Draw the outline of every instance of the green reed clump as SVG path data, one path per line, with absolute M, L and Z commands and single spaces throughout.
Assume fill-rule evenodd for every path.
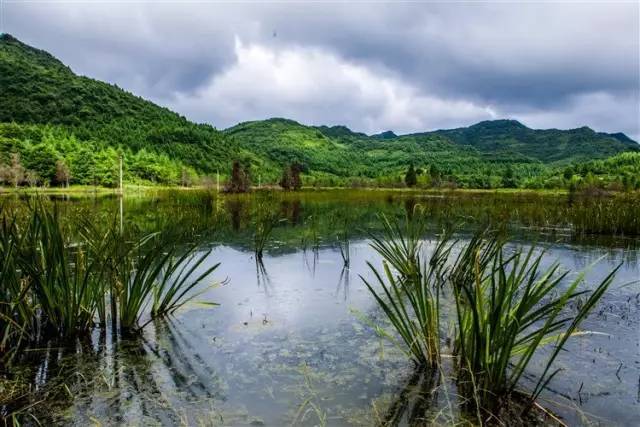
M 117 279 L 119 285 L 118 301 L 120 328 L 127 332 L 135 331 L 141 329 L 154 319 L 169 315 L 204 292 L 208 287 L 201 289 L 197 292 L 191 292 L 218 267 L 219 263 L 207 268 L 197 274 L 198 269 L 210 255 L 211 249 L 199 255 L 194 252 L 198 247 L 192 246 L 182 250 L 180 254 L 174 246 L 168 248 L 163 245 L 155 245 L 148 249 L 138 246 L 131 247 L 122 257 Z M 150 307 L 149 319 L 145 323 L 141 323 L 141 319 L 149 305 Z
M 384 258 L 382 272 L 368 262 L 369 266 L 375 277 L 378 287 L 361 277 L 365 284 L 385 314 L 404 344 L 403 347 L 392 335 L 381 329 L 377 329 L 384 336 L 406 351 L 416 364 L 422 366 L 436 366 L 440 358 L 439 340 L 439 323 L 440 291 L 446 262 L 451 248 L 447 238 L 443 238 L 437 245 L 428 261 L 423 261 L 421 257 L 422 243 L 419 237 L 423 224 L 419 221 L 408 221 L 404 230 L 396 220 L 392 222 L 383 216 L 384 236 L 374 236 L 372 246 Z
M 21 276 L 18 271 L 18 251 L 22 244 L 22 240 L 18 234 L 16 221 L 5 218 L 1 219 L 0 228 L 0 285 L 0 332 L 0 365 L 6 361 L 5 357 L 15 354 L 9 350 L 15 349 L 21 341 L 30 337 L 30 323 L 34 315 L 34 308 L 28 299 L 30 286 Z
M 203 291 L 202 282 L 219 266 L 203 267 L 209 251 L 196 255 L 196 245 L 185 248 L 176 245 L 172 239 L 159 233 L 141 236 L 125 235 L 114 226 L 100 227 L 86 221 L 75 229 L 64 226 L 56 208 L 47 206 L 41 200 L 27 207 L 26 217 L 19 218 L 5 211 L 0 223 L 0 343 L 0 361 L 7 362 L 23 344 L 44 342 L 56 338 L 69 338 L 89 334 L 96 324 L 103 327 L 107 324 L 106 300 L 110 302 L 112 326 L 116 327 L 118 319 L 123 330 L 140 329 L 139 319 L 148 311 L 149 318 L 160 318 L 171 314 Z
M 439 333 L 440 289 L 447 284 L 451 287 L 457 322 L 453 350 L 456 362 L 455 375 L 460 393 L 477 413 L 481 422 L 508 402 L 510 398 L 528 395 L 528 402 L 532 403 L 559 370 L 552 370 L 552 365 L 569 338 L 579 333 L 577 329 L 611 284 L 616 274 L 616 268 L 591 292 L 577 289 L 584 279 L 584 273 L 565 286 L 569 272 L 561 272 L 557 263 L 543 270 L 541 264 L 544 255 L 534 247 L 526 252 L 520 249 L 509 251 L 502 233 L 481 230 L 453 257 L 452 252 L 457 243 L 451 241 L 451 233 L 447 232 L 440 238 L 427 262 L 422 261 L 422 219 L 407 221 L 404 227 L 383 217 L 383 235 L 372 238 L 371 246 L 384 258 L 381 272 L 369 263 L 378 286 L 362 279 L 400 338 L 377 328 L 382 334 L 405 350 L 416 364 L 423 367 L 434 367 L 439 363 L 440 347 Z M 553 345 L 533 390 L 526 394 L 518 388 L 534 356 L 543 346 Z M 565 308 L 571 302 L 583 297 L 588 296 L 576 312 L 569 313 Z
M 567 215 L 570 219 L 574 232 L 581 234 L 598 234 L 634 236 L 640 235 L 640 193 L 623 193 L 621 194 L 588 197 L 583 195 L 576 198 L 567 209 Z
M 275 227 L 280 220 L 277 214 L 270 210 L 270 199 L 261 200 L 257 200 L 253 215 L 255 219 L 254 238 L 254 252 L 257 260 L 262 260 L 264 250 Z
M 563 283 L 570 272 L 560 272 L 558 263 L 542 271 L 540 265 L 545 252 L 536 254 L 535 246 L 525 252 L 519 248 L 511 253 L 505 248 L 505 242 L 494 236 L 487 239 L 473 239 L 458 258 L 452 269 L 452 276 L 464 278 L 456 281 L 454 289 L 458 325 L 454 347 L 458 365 L 458 385 L 463 395 L 473 397 L 472 402 L 483 411 L 493 412 L 503 404 L 505 399 L 515 395 L 521 379 L 534 355 L 543 345 L 554 344 L 553 349 L 544 364 L 543 371 L 530 395 L 531 401 L 535 400 L 545 386 L 559 370 L 552 371 L 551 366 L 569 338 L 576 333 L 580 324 L 602 296 L 614 279 L 617 269 L 613 270 L 590 294 L 586 300 L 575 313 L 567 313 L 565 306 L 588 292 L 577 290 L 584 278 L 584 272 L 564 288 Z M 459 271 L 472 272 L 460 275 Z
M 87 251 L 83 242 L 72 240 L 68 233 L 63 230 L 56 210 L 48 211 L 42 204 L 36 204 L 33 208 L 31 220 L 25 231 L 27 241 L 22 246 L 19 263 L 24 277 L 29 283 L 41 314 L 41 322 L 45 323 L 47 328 L 55 330 L 58 335 L 67 335 L 86 334 L 92 327 L 97 308 L 104 296 L 104 288 L 105 279 L 103 269 L 91 252 Z

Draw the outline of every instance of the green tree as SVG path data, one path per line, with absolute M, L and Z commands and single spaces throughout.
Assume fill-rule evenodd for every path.
M 430 166 L 429 173 L 431 180 L 431 184 L 434 186 L 438 186 L 440 183 L 441 174 L 439 170 L 435 164 L 431 164 Z
M 231 178 L 225 189 L 226 192 L 237 193 L 243 193 L 248 191 L 250 187 L 250 181 L 248 172 L 247 168 L 242 165 L 238 160 L 235 160 L 232 165 Z
M 57 184 L 69 187 L 69 184 L 71 176 L 70 170 L 66 163 L 63 159 L 57 160 L 55 165 L 56 169 L 55 178 Z
M 280 187 L 284 189 L 285 190 L 290 190 L 291 188 L 291 173 L 290 167 L 284 167 L 283 170 L 281 178 L 279 183 Z
M 291 165 L 290 170 L 291 182 L 291 186 L 293 190 L 298 190 L 301 188 L 302 184 L 300 174 L 302 170 L 302 166 L 298 163 L 296 162 Z
M 512 166 L 508 165 L 502 176 L 502 186 L 505 188 L 513 188 L 517 187 L 516 181 L 514 176 L 514 172 Z
M 412 187 L 416 185 L 417 181 L 417 179 L 416 172 L 412 163 L 411 163 L 405 175 L 404 179 L 405 183 L 408 187 Z

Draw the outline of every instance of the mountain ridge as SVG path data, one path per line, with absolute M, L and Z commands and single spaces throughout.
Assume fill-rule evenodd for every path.
M 0 147 L 0 163 L 7 163 L 10 152 L 19 152 L 44 180 L 55 181 L 52 163 L 41 168 L 42 150 L 69 163 L 77 183 L 88 183 L 95 162 L 111 162 L 102 169 L 110 171 L 115 157 L 124 152 L 127 158 L 127 173 L 130 179 L 168 183 L 187 181 L 185 174 L 195 177 L 227 171 L 234 160 L 241 160 L 267 181 L 277 181 L 283 167 L 293 162 L 301 163 L 310 182 L 339 183 L 348 178 L 366 179 L 396 184 L 409 163 L 424 168 L 435 167 L 463 186 L 487 186 L 487 180 L 497 183 L 500 175 L 508 166 L 523 177 L 538 174 L 552 166 L 608 157 L 627 151 L 639 151 L 640 146 L 623 133 L 608 134 L 585 127 L 569 130 L 535 130 L 513 119 L 484 121 L 465 127 L 397 135 L 392 130 L 370 135 L 352 130 L 344 125 L 309 126 L 291 119 L 279 118 L 242 122 L 221 131 L 208 124 L 194 123 L 179 114 L 108 83 L 75 74 L 68 66 L 47 52 L 27 45 L 10 35 L 4 33 L 0 38 Z M 113 172 L 103 172 L 100 183 L 113 185 Z M 84 167 L 80 163 L 88 161 L 91 166 Z M 75 155 L 82 150 L 85 157 Z

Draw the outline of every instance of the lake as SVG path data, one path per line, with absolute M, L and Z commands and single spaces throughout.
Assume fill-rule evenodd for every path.
M 220 304 L 214 308 L 193 302 L 167 321 L 156 321 L 138 339 L 113 336 L 109 330 L 96 331 L 88 342 L 63 346 L 58 343 L 25 352 L 21 364 L 34 389 L 46 391 L 46 402 L 34 402 L 41 421 L 75 425 L 144 425 L 167 424 L 209 425 L 415 425 L 430 420 L 445 424 L 462 418 L 446 360 L 441 373 L 417 372 L 405 354 L 378 336 L 372 325 L 389 326 L 362 279 L 374 278 L 366 262 L 381 266 L 381 258 L 370 246 L 370 234 L 380 229 L 379 214 L 400 218 L 413 213 L 416 205 L 426 207 L 430 225 L 424 239 L 425 252 L 433 248 L 434 237 L 448 224 L 458 224 L 456 237 L 463 243 L 482 222 L 507 220 L 513 237 L 510 245 L 528 247 L 534 243 L 546 248 L 545 265 L 558 261 L 562 268 L 577 272 L 587 269 L 587 287 L 622 263 L 617 279 L 582 326 L 593 334 L 573 338 L 555 365 L 562 369 L 543 393 L 540 403 L 570 424 L 636 425 L 640 411 L 640 239 L 612 233 L 592 234 L 571 226 L 575 208 L 565 195 L 451 194 L 381 191 L 337 190 L 296 193 L 267 193 L 225 196 L 196 191 L 159 192 L 118 197 L 87 197 L 51 196 L 65 222 L 72 224 L 83 218 L 121 222 L 123 227 L 145 232 L 170 229 L 186 242 L 199 242 L 199 251 L 212 250 L 200 269 L 220 263 L 212 278 L 221 283 L 196 299 Z M 254 233 L 259 218 L 269 218 L 274 223 L 261 262 L 255 258 Z M 527 378 L 534 380 L 546 353 L 543 349 L 534 362 Z M 4 205 L 18 208 L 24 203 L 5 195 Z M 453 318 L 443 320 L 444 334 L 451 336 Z

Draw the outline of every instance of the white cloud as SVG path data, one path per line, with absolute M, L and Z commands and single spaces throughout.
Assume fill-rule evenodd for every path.
M 345 124 L 355 129 L 370 132 L 392 129 L 398 132 L 410 132 L 458 125 L 496 117 L 494 111 L 489 107 L 462 100 L 446 99 L 423 93 L 387 70 L 376 69 L 344 59 L 329 51 L 311 47 L 274 47 L 263 44 L 244 44 L 236 36 L 235 47 L 235 62 L 214 77 L 204 86 L 192 94 L 176 93 L 172 107 L 180 111 L 188 111 L 200 120 L 227 126 L 242 120 L 250 120 L 276 116 L 291 118 L 308 124 Z
M 640 142 L 640 100 L 637 93 L 632 93 L 617 95 L 605 92 L 593 92 L 573 96 L 567 104 L 557 109 L 536 110 L 515 114 L 515 117 L 521 120 L 529 126 L 535 128 L 549 128 L 558 127 L 558 123 L 562 123 L 565 127 L 573 128 L 588 126 L 598 131 L 617 132 L 630 126 L 628 117 L 635 117 L 635 131 L 628 132 L 628 136 Z
M 504 3 L 385 3 L 171 2 L 84 2 L 4 2 L 4 28 L 24 42 L 51 52 L 78 73 L 105 80 L 178 111 L 189 118 L 222 127 L 244 120 L 286 115 L 307 123 L 345 123 L 360 131 L 374 131 L 388 127 L 398 130 L 422 130 L 439 127 L 466 126 L 497 111 L 500 117 L 517 117 L 534 126 L 565 128 L 584 124 L 601 131 L 619 131 L 639 136 L 638 107 L 640 93 L 640 2 Z M 233 37 L 240 37 L 247 45 L 239 47 Z

